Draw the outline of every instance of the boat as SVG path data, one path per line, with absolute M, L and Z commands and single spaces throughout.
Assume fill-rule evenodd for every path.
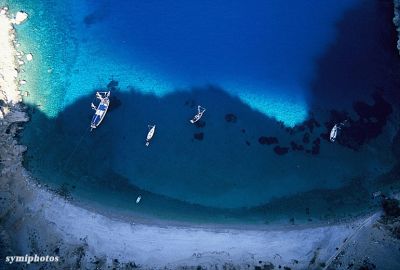
M 198 106 L 198 112 L 190 121 L 191 123 L 195 123 L 200 120 L 206 110 L 205 108 L 199 105 Z
M 348 122 L 348 120 L 346 120 L 338 124 L 335 124 L 331 130 L 330 135 L 330 140 L 331 142 L 335 142 L 337 135 L 338 135 L 338 131 L 344 126 L 345 126 L 346 122 Z
M 139 195 L 136 200 L 136 204 L 138 204 L 140 201 L 142 197 L 140 196 L 142 195 Z
M 330 140 L 331 142 L 335 142 L 337 135 L 338 129 L 341 128 L 337 125 L 339 124 L 335 124 L 333 128 L 331 129 L 330 136 Z
M 98 127 L 103 120 L 106 114 L 109 107 L 110 101 L 109 99 L 110 91 L 106 91 L 108 92 L 96 92 L 96 98 L 100 100 L 100 104 L 96 107 L 92 102 L 91 106 L 94 111 L 95 109 L 95 113 L 91 121 L 91 130 L 92 130 Z
M 146 144 L 144 145 L 149 146 L 150 142 L 151 139 L 153 138 L 155 131 L 156 126 L 154 125 L 148 125 L 149 130 L 146 138 Z

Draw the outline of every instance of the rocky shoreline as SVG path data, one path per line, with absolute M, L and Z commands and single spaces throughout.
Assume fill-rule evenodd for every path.
M 393 22 L 396 27 L 396 29 L 398 33 L 397 49 L 399 50 L 399 54 L 400 52 L 400 0 L 393 0 L 394 6 L 394 15 Z
M 18 12 L 13 18 L 8 12 L 8 8 L 5 7 L 0 10 L 0 49 L 2 52 L 2 57 L 0 61 L 0 147 L 2 150 L 0 154 L 1 169 L 0 174 L 3 177 L 11 177 L 12 174 L 22 169 L 22 154 L 26 151 L 26 147 L 18 144 L 15 138 L 15 134 L 22 129 L 21 124 L 29 120 L 22 104 L 22 97 L 18 85 L 26 82 L 18 81 L 18 76 L 22 69 L 22 65 L 26 62 L 22 60 L 24 53 L 16 50 L 19 45 L 16 40 L 16 33 L 14 26 L 22 23 L 27 19 L 28 15 L 23 12 Z

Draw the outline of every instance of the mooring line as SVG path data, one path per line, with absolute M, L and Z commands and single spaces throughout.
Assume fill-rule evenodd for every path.
M 67 167 L 73 155 L 74 155 L 78 148 L 81 144 L 83 142 L 83 138 L 85 137 L 89 130 L 89 126 L 85 131 L 83 135 L 81 137 L 77 144 L 69 156 L 63 168 L 61 169 L 64 170 L 67 168 Z

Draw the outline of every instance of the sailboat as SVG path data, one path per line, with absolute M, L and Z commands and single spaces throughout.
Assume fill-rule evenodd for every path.
M 148 125 L 149 130 L 146 138 L 146 144 L 144 145 L 149 146 L 150 142 L 151 139 L 153 138 L 155 131 L 156 126 L 154 125 Z
M 346 120 L 338 124 L 335 124 L 331 130 L 330 135 L 330 140 L 331 142 L 335 142 L 337 136 L 340 129 L 344 126 L 345 126 L 345 123 L 349 120 Z
M 198 112 L 190 121 L 191 123 L 195 123 L 200 120 L 206 110 L 205 108 L 199 105 L 198 106 Z
M 110 101 L 109 99 L 110 91 L 106 92 L 96 92 L 96 98 L 100 100 L 100 104 L 96 107 L 92 102 L 91 105 L 92 109 L 96 111 L 91 121 L 91 130 L 92 130 L 98 127 L 104 118 L 106 114 L 109 107 Z

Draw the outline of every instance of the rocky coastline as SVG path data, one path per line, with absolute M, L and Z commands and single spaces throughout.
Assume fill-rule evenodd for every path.
M 400 54 L 400 0 L 393 0 L 394 6 L 394 15 L 393 22 L 396 27 L 396 28 L 398 35 L 397 48 L 399 51 Z

